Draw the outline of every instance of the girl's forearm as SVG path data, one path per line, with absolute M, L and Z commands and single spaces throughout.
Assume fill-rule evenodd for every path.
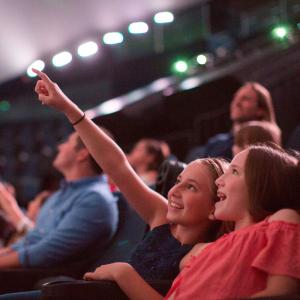
M 128 297 L 129 299 L 134 300 L 145 300 L 143 299 L 152 300 L 163 300 L 164 297 L 151 287 L 133 268 L 130 268 L 115 278 L 116 281 L 119 286 Z
M 118 145 L 112 141 L 91 119 L 90 121 L 86 115 L 79 123 L 74 126 L 74 128 L 78 133 L 81 139 L 86 146 L 93 157 L 101 167 L 105 173 L 109 175 L 118 186 L 119 183 L 119 173 L 123 166 L 127 161 L 125 155 Z M 70 100 L 65 102 L 63 111 L 69 120 L 71 124 L 73 124 L 80 120 L 83 115 L 83 111 L 75 104 Z

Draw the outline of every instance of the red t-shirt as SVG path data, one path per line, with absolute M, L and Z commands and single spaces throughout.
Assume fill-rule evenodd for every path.
M 289 223 L 281 221 L 270 221 L 265 220 L 256 224 L 233 232 L 225 235 L 213 243 L 209 245 L 197 256 L 192 258 L 188 264 L 177 277 L 172 286 L 165 299 L 167 299 L 174 293 L 174 299 L 179 300 L 194 300 L 199 299 L 212 300 L 237 299 L 250 296 L 264 289 L 266 285 L 268 274 L 279 275 L 283 275 L 300 278 L 300 224 Z

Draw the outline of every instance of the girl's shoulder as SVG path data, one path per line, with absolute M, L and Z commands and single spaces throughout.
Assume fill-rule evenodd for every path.
M 286 222 L 299 224 L 300 222 L 300 215 L 296 210 L 290 209 L 281 209 L 269 217 L 268 221 L 270 222 L 277 221 L 281 221 Z
M 199 243 L 195 245 L 194 245 L 192 249 L 183 257 L 180 263 L 180 270 L 181 270 L 188 265 L 189 265 L 190 262 L 203 251 L 203 249 L 207 247 L 207 246 L 212 243 Z
M 188 253 L 190 253 L 195 256 L 196 256 L 201 252 L 202 252 L 204 248 L 211 244 L 212 243 L 199 243 L 195 245 L 194 245 L 190 252 Z

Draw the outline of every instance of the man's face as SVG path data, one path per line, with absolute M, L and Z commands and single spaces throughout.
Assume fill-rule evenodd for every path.
M 128 155 L 127 157 L 130 163 L 133 168 L 140 166 L 140 165 L 150 161 L 153 160 L 152 156 L 147 152 L 146 143 L 143 141 L 139 141 L 134 147 Z
M 78 152 L 76 148 L 78 140 L 78 134 L 74 132 L 74 133 L 70 134 L 69 136 L 63 143 L 59 144 L 58 148 L 58 152 L 53 162 L 53 166 L 59 171 L 63 173 L 68 170 L 76 164 L 76 159 Z
M 233 122 L 244 122 L 252 120 L 258 120 L 262 115 L 262 110 L 258 107 L 257 94 L 250 85 L 245 85 L 238 90 L 235 95 L 231 103 L 230 112 L 230 117 Z

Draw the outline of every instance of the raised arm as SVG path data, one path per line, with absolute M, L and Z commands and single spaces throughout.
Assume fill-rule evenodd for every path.
M 76 130 L 91 154 L 106 174 L 110 176 L 133 207 L 150 226 L 151 228 L 166 223 L 167 201 L 163 197 L 146 186 L 134 171 L 129 164 L 124 153 L 115 142 L 111 139 L 96 125 L 92 121 L 85 117 L 83 111 L 66 96 L 61 90 L 56 83 L 52 82 L 46 74 L 39 71 L 35 70 L 33 71 L 39 75 L 40 79 L 37 83 L 35 90 L 41 102 L 65 114 Z
M 21 266 L 18 253 L 10 248 L 3 248 L 1 249 L 0 260 L 0 269 L 3 268 L 8 268 L 19 267 Z
M 0 206 L 1 208 L 5 213 L 11 222 L 11 223 L 18 232 L 23 232 L 24 230 L 28 230 L 34 227 L 34 223 L 24 214 L 18 205 L 16 200 L 13 195 L 9 192 L 3 184 L 4 183 L 0 183 Z

